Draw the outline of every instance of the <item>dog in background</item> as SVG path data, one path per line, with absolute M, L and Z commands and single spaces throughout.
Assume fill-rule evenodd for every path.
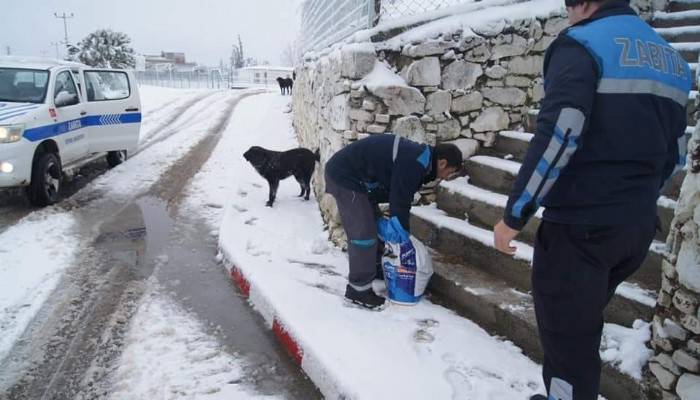
M 258 146 L 253 146 L 244 153 L 244 157 L 269 184 L 269 199 L 265 206 L 272 207 L 275 200 L 280 181 L 293 175 L 301 187 L 301 192 L 299 196 L 309 200 L 310 190 L 310 181 L 315 169 L 315 163 L 320 161 L 320 151 L 313 152 L 304 148 L 299 148 L 281 152 L 269 150 Z
M 288 94 L 291 95 L 294 82 L 290 77 L 285 78 L 277 77 L 276 80 L 280 86 L 281 94 L 284 95 Z

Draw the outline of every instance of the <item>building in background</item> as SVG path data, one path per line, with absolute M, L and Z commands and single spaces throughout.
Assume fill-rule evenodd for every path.
M 197 63 L 187 63 L 185 53 L 179 52 L 161 52 L 161 55 L 144 55 L 145 59 L 145 70 L 161 70 L 159 71 L 169 70 L 183 72 L 189 72 L 194 71 L 197 67 Z
M 277 78 L 291 78 L 293 74 L 293 68 L 289 67 L 269 66 L 264 65 L 262 66 L 251 66 L 233 70 L 233 81 L 250 83 L 255 84 L 275 84 Z

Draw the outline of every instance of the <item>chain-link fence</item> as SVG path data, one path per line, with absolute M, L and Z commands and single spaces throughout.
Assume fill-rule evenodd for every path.
M 156 86 L 178 88 L 201 88 L 220 89 L 230 87 L 230 81 L 218 71 L 201 72 L 193 71 L 161 71 L 149 70 L 147 71 L 136 71 L 136 76 L 140 84 L 143 84 Z
M 301 46 L 304 52 L 322 49 L 339 41 L 359 30 L 365 29 L 373 26 L 375 22 L 375 0 L 306 0 L 302 7 Z
M 386 21 L 406 16 L 416 15 L 433 11 L 455 5 L 475 1 L 473 0 L 376 0 L 381 1 L 380 14 L 380 21 Z
M 163 87 L 190 89 L 215 89 L 242 88 L 262 86 L 278 86 L 273 77 L 264 79 L 251 75 L 251 77 L 234 75 L 226 71 L 214 70 L 207 71 L 157 71 L 153 70 L 141 71 L 136 71 L 136 77 L 140 85 L 141 84 Z
M 379 22 L 391 21 L 407 16 L 412 16 L 431 12 L 455 5 L 480 0 L 306 0 L 302 7 L 301 47 L 304 52 L 322 49 L 340 41 L 360 30 L 373 27 Z

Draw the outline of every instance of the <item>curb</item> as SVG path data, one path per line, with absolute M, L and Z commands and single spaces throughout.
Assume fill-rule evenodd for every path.
M 303 349 L 293 336 L 287 330 L 276 315 L 273 315 L 272 330 L 276 338 L 282 345 L 288 354 L 298 366 L 303 368 L 302 364 L 304 353 Z M 251 282 L 245 276 L 241 269 L 232 263 L 220 247 L 219 252 L 223 255 L 222 262 L 224 267 L 229 273 L 230 279 L 236 286 L 244 297 L 250 301 Z

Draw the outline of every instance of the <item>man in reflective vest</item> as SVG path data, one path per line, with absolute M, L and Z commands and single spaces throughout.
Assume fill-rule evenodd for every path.
M 498 249 L 511 255 L 515 250 L 510 243 L 540 206 L 544 207 L 543 220 L 536 236 L 532 276 L 532 290 L 541 344 L 544 351 L 543 376 L 550 400 L 595 400 L 598 396 L 601 365 L 599 354 L 604 310 L 619 284 L 640 268 L 655 234 L 656 204 L 661 187 L 685 161 L 686 106 L 692 78 L 688 63 L 622 0 L 605 1 L 565 0 L 571 26 L 564 30 L 548 49 L 544 63 L 545 92 L 535 134 L 513 188 L 502 220 L 494 229 L 494 241 Z M 547 399 L 539 394 L 532 399 Z

